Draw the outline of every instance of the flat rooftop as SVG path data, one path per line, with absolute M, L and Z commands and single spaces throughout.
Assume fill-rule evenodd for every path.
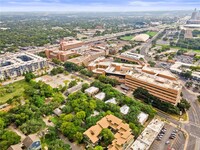
M 176 90 L 180 90 L 181 88 L 181 86 L 175 76 L 171 73 L 169 71 L 161 70 L 152 69 L 145 67 L 146 68 L 138 69 L 137 69 L 126 74 L 134 78 L 148 83 L 155 84 L 158 86 L 159 86 Z
M 68 41 L 64 41 L 60 42 L 65 45 L 64 46 L 72 45 L 76 44 L 83 43 L 82 41 L 74 40 L 66 40 Z
M 129 52 L 125 52 L 121 54 L 123 56 L 137 59 L 144 58 L 144 55 L 139 54 L 128 51 Z
M 117 104 L 116 98 L 112 98 L 110 99 L 104 102 L 107 103 Z
M 14 53 L 7 55 L 5 53 L 4 57 L 0 57 L 0 71 L 7 70 L 7 69 L 16 68 L 20 66 L 26 65 L 34 63 L 37 63 L 41 61 L 46 61 L 46 58 L 43 58 L 39 56 L 35 55 L 31 53 L 24 52 L 22 53 L 18 53 L 12 54 Z
M 124 105 L 120 108 L 120 112 L 125 115 L 128 114 L 130 108 L 128 107 L 130 106 Z
M 105 98 L 106 94 L 103 92 L 101 92 L 97 94 L 96 93 L 95 98 L 96 98 L 100 100 L 103 100 Z
M 163 127 L 165 123 L 160 120 L 156 118 L 152 120 L 149 124 L 144 130 L 141 134 L 137 139 L 130 147 L 131 150 L 145 150 L 149 149 L 149 148 L 159 133 Z
M 85 90 L 85 92 L 90 94 L 97 93 L 99 90 L 99 88 L 92 86 L 93 87 L 89 87 L 89 88 Z

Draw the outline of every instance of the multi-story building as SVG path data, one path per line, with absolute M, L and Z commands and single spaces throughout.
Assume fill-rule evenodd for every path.
M 127 150 L 146 150 L 150 149 L 150 147 L 160 132 L 162 130 L 164 126 L 164 122 L 159 119 L 155 118 L 154 118 L 144 130 L 141 134 L 134 142 L 131 146 L 126 149 Z
M 85 44 L 81 41 L 75 40 L 66 40 L 68 41 L 62 40 L 60 43 L 60 50 L 64 51 L 67 50 L 75 48 L 80 47 Z
M 74 56 L 78 54 L 76 52 L 71 50 L 65 51 L 56 50 L 55 48 L 55 50 L 51 49 L 50 50 L 46 50 L 45 53 L 48 59 L 57 59 L 63 62 L 68 61 L 66 60 L 70 59 L 71 56 Z
M 132 51 L 128 51 L 128 52 L 121 53 L 121 55 L 115 57 L 119 59 L 120 59 L 124 62 L 133 62 L 137 64 L 142 65 L 142 66 L 146 64 L 146 61 L 144 55 L 139 54 L 131 52 Z
M 27 72 L 32 72 L 48 67 L 48 63 L 46 59 L 36 55 L 29 53 L 15 53 L 17 54 L 13 54 L 5 55 L 5 57 L 1 57 L 0 60 L 0 79 L 5 79 L 20 76 Z
M 192 79 L 199 81 L 200 81 L 200 66 L 194 65 L 195 64 L 190 64 L 179 62 L 177 62 L 171 66 L 170 69 L 172 73 L 175 73 L 181 75 L 179 74 L 183 73 L 187 71 L 191 71 L 192 72 L 191 75 Z M 194 71 L 192 71 L 191 67 L 192 69 L 192 67 L 194 68 L 198 68 Z
M 98 145 L 99 140 L 100 142 L 101 137 L 100 133 L 104 128 L 108 128 L 112 130 L 115 135 L 114 134 L 114 139 L 111 144 L 106 148 L 109 150 L 122 150 L 126 149 L 127 146 L 134 141 L 134 137 L 128 124 L 124 123 L 121 119 L 118 118 L 113 115 L 107 115 L 96 123 L 97 124 L 91 127 L 83 133 L 86 137 L 87 141 L 87 144 L 93 146 Z
M 108 55 L 109 51 L 105 49 L 90 48 L 86 50 L 78 53 L 78 54 L 82 55 L 81 56 L 66 60 L 69 62 L 71 62 L 80 66 L 83 65 L 88 66 L 89 63 L 94 60 L 98 58 L 99 57 Z
M 198 11 L 197 10 L 196 8 L 192 14 L 191 18 L 187 21 L 187 24 L 200 24 L 200 12 Z
M 134 90 L 140 87 L 142 87 L 146 89 L 153 95 L 159 98 L 160 100 L 171 103 L 171 104 L 175 105 L 180 102 L 180 96 L 182 87 L 179 83 L 177 79 L 173 74 L 168 71 L 162 69 L 152 68 L 146 66 L 142 66 L 129 64 L 110 62 L 112 61 L 106 61 L 106 59 L 102 57 L 92 62 L 88 65 L 88 69 L 92 71 L 93 73 L 97 74 L 101 74 L 117 79 L 120 83 L 124 83 L 129 89 Z
M 180 96 L 182 87 L 181 86 L 178 82 L 176 78 L 168 71 L 167 71 L 160 69 L 155 69 L 147 67 L 143 67 L 142 69 L 135 69 L 134 71 L 130 71 L 130 72 L 126 74 L 125 81 L 125 85 L 131 89 L 134 90 L 140 87 L 147 89 L 149 92 L 151 94 L 157 97 L 161 100 L 172 104 L 175 105 L 180 102 Z
M 109 54 L 109 50 L 104 48 L 105 47 L 97 47 L 93 45 L 83 45 L 85 46 L 80 46 L 75 48 L 69 49 L 65 51 L 63 50 L 58 50 L 58 48 L 51 49 L 47 49 L 45 52 L 46 55 L 48 59 L 52 59 L 55 58 L 63 62 L 67 62 L 66 61 L 74 63 L 78 65 L 83 65 L 87 66 L 89 62 L 93 61 L 94 60 L 99 57 L 108 55 Z

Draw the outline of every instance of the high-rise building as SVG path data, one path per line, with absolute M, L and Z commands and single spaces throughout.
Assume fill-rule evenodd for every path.
M 187 24 L 200 24 L 200 10 L 199 12 L 196 8 L 192 14 L 191 18 L 187 21 Z

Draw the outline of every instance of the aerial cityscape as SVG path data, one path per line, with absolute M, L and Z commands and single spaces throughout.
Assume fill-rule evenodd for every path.
M 116 0 L 73 0 L 0 0 L 0 150 L 200 150 L 200 2 L 196 0 L 178 0 L 174 1 L 142 0 L 137 1 L 131 0 L 120 1 Z

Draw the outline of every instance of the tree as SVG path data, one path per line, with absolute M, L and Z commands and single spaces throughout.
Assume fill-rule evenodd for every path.
M 186 81 L 185 86 L 188 88 L 192 87 L 193 83 L 194 82 L 187 82 Z
M 187 72 L 182 72 L 181 75 L 182 76 L 187 79 L 190 78 L 188 79 L 192 78 L 192 71 L 185 71 Z
M 77 85 L 77 81 L 75 80 L 73 80 L 69 83 L 68 88 L 74 87 L 73 86 Z
M 45 134 L 45 140 L 46 140 L 50 141 L 48 142 L 56 140 L 58 138 L 58 134 L 56 128 L 54 127 L 50 127 L 52 126 L 48 127 L 48 132 L 49 133 Z
M 97 146 L 93 149 L 96 150 L 103 150 L 103 147 L 101 146 Z
M 55 75 L 61 73 L 65 72 L 64 71 L 64 68 L 60 67 L 56 67 L 58 68 L 53 68 L 51 71 L 51 75 Z
M 75 123 L 69 122 L 63 122 L 60 128 L 63 134 L 67 136 L 68 138 L 72 140 L 77 131 L 77 129 L 75 125 L 73 124 Z
M 63 63 L 58 59 L 54 58 L 53 57 L 52 62 L 56 64 L 61 65 Z
M 81 111 L 76 113 L 76 118 L 81 119 L 81 120 L 85 119 L 86 115 L 85 111 Z
M 181 99 L 180 103 L 177 104 L 179 105 L 177 105 L 180 110 L 183 111 L 188 110 L 191 106 L 189 102 L 185 99 Z
M 36 119 L 38 120 L 34 119 L 30 119 L 32 120 L 29 120 L 23 124 L 22 125 L 21 127 L 20 125 L 20 130 L 25 134 L 30 134 L 38 132 L 40 130 L 45 127 L 45 124 L 42 119 Z
M 152 61 L 148 61 L 148 62 L 152 68 L 153 67 L 154 67 L 156 63 Z
M 26 82 L 30 82 L 31 80 L 31 79 L 35 78 L 35 75 L 34 74 L 30 72 L 31 73 L 27 73 L 23 76 L 25 76 L 25 80 Z
M 115 79 L 110 78 L 103 75 L 100 75 L 98 78 L 98 80 L 106 84 L 111 84 L 112 86 L 116 86 L 118 83 L 119 82 Z
M 0 131 L 2 131 L 4 129 L 5 123 L 3 119 L 1 117 L 0 120 Z M 0 132 L 0 134 L 1 134 L 1 133 Z
M 64 116 L 61 115 L 62 122 L 63 121 L 72 122 L 73 118 L 74 120 L 74 115 L 73 114 L 69 114 L 65 115 L 63 113 Z
M 0 146 L 1 150 L 7 150 L 9 146 L 16 144 L 20 142 L 20 136 L 15 133 L 15 132 L 7 130 L 3 130 L 2 134 L 0 136 Z
M 70 72 L 74 71 L 78 71 L 84 68 L 82 67 L 81 67 L 73 63 L 69 62 L 65 62 L 64 66 L 66 70 L 66 71 Z
M 60 139 L 58 139 L 51 141 L 48 145 L 48 150 L 71 150 L 70 145 L 66 144 Z
M 40 107 L 44 105 L 44 101 L 45 101 L 44 97 L 41 97 L 37 95 L 35 95 L 31 98 L 31 102 L 32 102 L 38 107 Z
M 80 69 L 80 73 L 86 76 L 91 77 L 93 76 L 93 72 L 86 69 L 82 69 L 81 71 Z
M 77 132 L 74 136 L 74 140 L 78 142 L 79 144 L 81 142 L 83 138 L 83 134 L 81 132 Z
M 81 91 L 84 92 L 85 90 L 86 89 L 90 87 L 88 83 L 84 83 L 82 86 Z
M 153 95 L 148 92 L 148 90 L 141 87 L 137 88 L 133 93 L 134 97 L 140 99 L 144 101 L 145 103 L 150 104 L 155 107 L 163 111 L 168 112 L 174 114 L 179 114 L 179 109 L 178 107 L 166 102 L 160 100 L 160 99 Z
M 110 129 L 106 128 L 102 129 L 102 130 L 100 134 L 102 137 L 103 142 L 107 145 L 111 144 L 114 139 L 114 136 Z
M 137 137 L 139 136 L 141 131 L 140 130 L 134 123 L 129 123 L 129 126 L 132 130 L 134 135 Z

